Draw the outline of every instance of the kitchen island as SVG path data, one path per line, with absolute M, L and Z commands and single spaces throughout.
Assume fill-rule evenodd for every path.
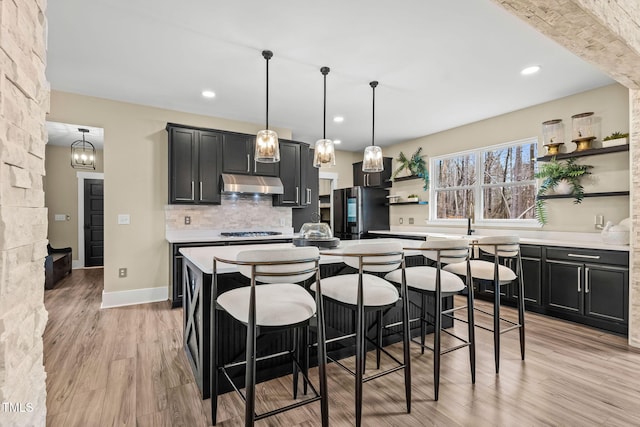
M 223 332 L 218 335 L 218 345 L 216 349 L 210 348 L 213 258 L 235 259 L 238 253 L 245 250 L 260 249 L 276 250 L 293 246 L 289 243 L 271 243 L 271 244 L 182 248 L 180 252 L 184 258 L 183 337 L 184 347 L 203 399 L 209 398 L 210 356 L 212 351 L 216 351 L 219 363 L 228 363 L 243 359 L 246 333 L 245 328 L 224 312 L 216 311 L 218 330 Z M 354 316 L 353 311 L 326 300 L 324 307 L 328 338 L 338 335 L 337 331 L 350 332 L 354 330 Z M 346 247 L 360 241 L 343 241 L 339 248 L 322 251 L 320 262 L 321 278 L 357 272 L 342 262 L 341 252 Z M 218 293 L 249 284 L 249 280 L 240 274 L 234 265 L 218 263 Z M 258 370 L 258 381 L 262 381 L 291 373 L 291 364 L 286 356 L 261 363 Z M 258 341 L 258 355 L 283 351 L 289 341 L 290 331 L 264 335 Z M 328 344 L 328 350 L 334 359 L 354 355 L 354 346 L 350 340 Z M 423 265 L 425 260 L 418 250 L 406 250 L 405 254 L 407 266 Z M 419 317 L 420 295 L 410 294 L 410 318 Z M 398 329 L 385 330 L 383 341 L 385 345 L 402 340 Z M 401 242 L 404 248 L 416 248 L 422 242 L 400 239 L 377 239 L 381 242 Z M 400 309 L 394 308 L 385 315 L 385 323 L 392 323 L 400 320 Z M 241 368 L 230 374 L 239 384 L 243 383 L 244 376 Z M 375 322 L 375 312 L 367 313 L 368 330 Z M 232 390 L 226 381 L 220 381 L 221 392 Z M 415 324 L 412 335 L 419 336 L 419 325 Z M 452 297 L 445 301 L 445 307 L 451 307 Z M 444 323 L 445 327 L 452 325 L 450 320 Z M 428 299 L 429 307 L 434 303 Z

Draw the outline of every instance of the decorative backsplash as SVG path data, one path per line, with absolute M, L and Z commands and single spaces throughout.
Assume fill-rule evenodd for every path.
M 272 206 L 272 195 L 222 194 L 221 205 L 203 205 L 199 206 L 181 205 L 165 205 L 165 218 L 166 230 L 190 230 L 227 229 L 232 230 L 236 229 L 277 228 L 292 226 L 292 208 Z M 185 216 L 190 216 L 190 225 L 185 225 Z

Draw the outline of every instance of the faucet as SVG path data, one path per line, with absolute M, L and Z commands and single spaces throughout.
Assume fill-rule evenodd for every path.
M 470 236 L 475 230 L 471 228 L 472 224 L 472 217 L 468 217 L 467 220 L 468 225 L 467 228 L 467 235 Z

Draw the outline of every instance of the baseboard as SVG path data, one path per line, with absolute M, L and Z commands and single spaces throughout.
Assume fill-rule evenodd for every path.
M 84 268 L 83 263 L 80 262 L 80 260 L 74 260 L 76 259 L 72 260 L 72 269 L 77 269 Z
M 157 287 L 155 288 L 148 288 L 132 290 L 111 292 L 103 291 L 101 309 L 141 304 L 164 301 L 168 299 L 168 287 Z

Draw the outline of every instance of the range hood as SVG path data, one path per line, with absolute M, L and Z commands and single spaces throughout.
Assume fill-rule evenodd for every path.
M 256 176 L 248 175 L 225 174 L 221 174 L 222 180 L 222 193 L 252 193 L 275 194 L 284 194 L 284 188 L 281 180 L 277 177 Z

